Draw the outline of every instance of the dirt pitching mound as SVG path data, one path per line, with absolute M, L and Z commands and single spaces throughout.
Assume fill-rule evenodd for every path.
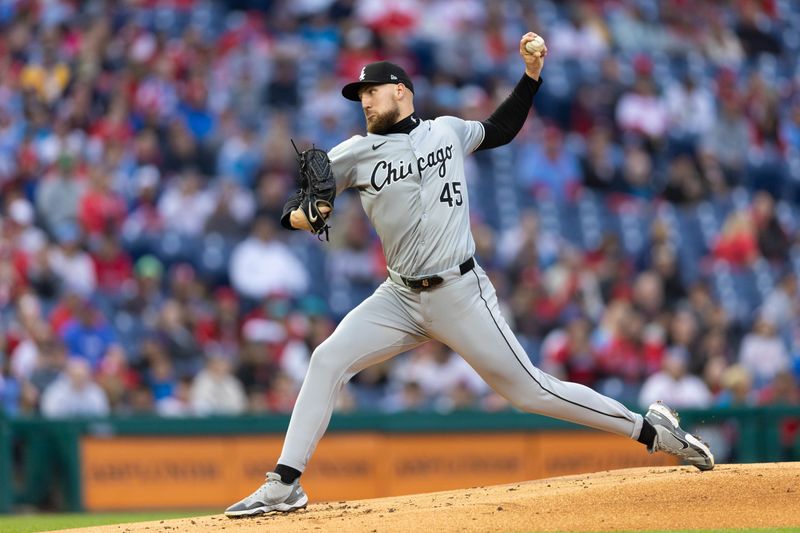
M 80 531 L 103 532 L 205 531 L 246 532 L 278 531 L 282 533 L 336 531 L 379 533 L 411 532 L 568 531 L 663 530 L 687 529 L 780 527 L 800 526 L 800 463 L 775 463 L 771 464 L 720 465 L 714 471 L 701 473 L 692 467 L 637 468 L 453 491 L 366 500 L 312 504 L 306 509 L 289 514 L 237 519 L 229 519 L 221 515 L 174 520 L 86 528 Z

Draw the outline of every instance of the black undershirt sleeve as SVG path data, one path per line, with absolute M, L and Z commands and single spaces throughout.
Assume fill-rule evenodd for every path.
M 522 77 L 509 96 L 503 101 L 489 118 L 482 122 L 485 130 L 485 135 L 483 140 L 476 150 L 489 149 L 507 144 L 515 137 L 522 127 L 527 117 L 532 104 L 533 98 L 542 83 L 542 77 L 535 81 L 525 73 Z
M 298 189 L 286 202 L 284 205 L 283 212 L 281 219 L 281 225 L 285 228 L 291 230 L 297 229 L 291 226 L 290 217 L 292 211 L 300 207 L 301 201 L 302 190 Z

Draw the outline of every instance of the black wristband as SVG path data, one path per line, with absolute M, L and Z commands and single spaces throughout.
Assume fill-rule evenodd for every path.
M 303 192 L 299 188 L 287 201 L 284 205 L 283 212 L 281 219 L 281 224 L 285 229 L 294 230 L 297 228 L 292 227 L 290 219 L 291 212 L 301 206 Z

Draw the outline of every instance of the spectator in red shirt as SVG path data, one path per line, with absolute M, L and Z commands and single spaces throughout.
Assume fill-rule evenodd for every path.
M 614 397 L 622 401 L 636 402 L 642 380 L 659 368 L 664 350 L 662 336 L 657 334 L 652 326 L 646 325 L 642 315 L 627 305 L 618 320 L 616 330 L 607 342 L 598 350 L 598 368 L 606 378 L 603 389 L 613 393 Z
M 758 256 L 758 249 L 754 225 L 747 211 L 737 211 L 730 214 L 725 222 L 712 251 L 714 257 L 729 263 L 734 266 L 743 266 L 751 264 Z
M 90 174 L 90 185 L 80 200 L 78 217 L 87 236 L 91 238 L 110 230 L 118 231 L 126 215 L 126 208 L 124 200 L 112 189 L 110 176 L 105 168 L 94 168 Z
M 91 255 L 95 268 L 97 279 L 97 288 L 102 292 L 109 295 L 119 295 L 124 291 L 125 287 L 133 278 L 132 260 L 125 250 L 121 247 L 117 236 L 113 233 L 104 233 L 100 237 Z
M 551 374 L 565 380 L 590 386 L 594 385 L 599 372 L 597 359 L 589 341 L 590 324 L 584 317 L 576 317 L 567 324 L 566 328 L 552 331 L 544 340 L 541 351 L 542 357 L 542 369 Z
M 109 111 L 103 118 L 99 119 L 92 129 L 92 135 L 106 143 L 116 142 L 121 143 L 129 142 L 133 137 L 133 130 L 130 124 L 129 114 L 129 110 L 125 100 L 117 97 L 111 105 Z
M 80 309 L 83 304 L 84 298 L 79 291 L 67 285 L 64 289 L 61 297 L 50 313 L 49 322 L 53 330 L 59 338 L 62 338 L 66 327 L 72 320 L 76 318 Z
M 210 314 L 199 319 L 196 326 L 195 335 L 201 346 L 206 350 L 211 344 L 215 345 L 215 350 L 230 356 L 237 354 L 240 347 L 240 337 L 241 323 L 239 319 L 240 303 L 235 291 L 228 287 L 221 287 L 214 292 L 214 305 Z

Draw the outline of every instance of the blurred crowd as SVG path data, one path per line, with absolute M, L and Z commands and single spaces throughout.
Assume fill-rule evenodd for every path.
M 529 29 L 544 35 L 550 50 L 532 115 L 513 144 L 470 158 L 467 166 L 478 260 L 493 278 L 506 316 L 535 363 L 556 376 L 594 387 L 633 406 L 661 398 L 677 408 L 800 403 L 800 302 L 797 283 L 800 181 L 800 6 L 788 0 L 697 1 L 613 0 L 590 2 L 439 0 L 246 0 L 6 1 L 0 2 L 0 407 L 9 416 L 37 414 L 53 417 L 154 413 L 171 416 L 290 411 L 313 349 L 330 334 L 338 321 L 387 277 L 381 247 L 353 194 L 338 198 L 330 244 L 278 226 L 283 202 L 296 186 L 296 165 L 290 140 L 328 149 L 363 129 L 361 110 L 338 93 L 368 61 L 387 59 L 403 65 L 415 79 L 415 106 L 423 118 L 449 114 L 485 120 L 522 74 L 517 41 Z M 338 409 L 395 411 L 509 408 L 455 353 L 435 342 L 358 374 L 338 400 Z

